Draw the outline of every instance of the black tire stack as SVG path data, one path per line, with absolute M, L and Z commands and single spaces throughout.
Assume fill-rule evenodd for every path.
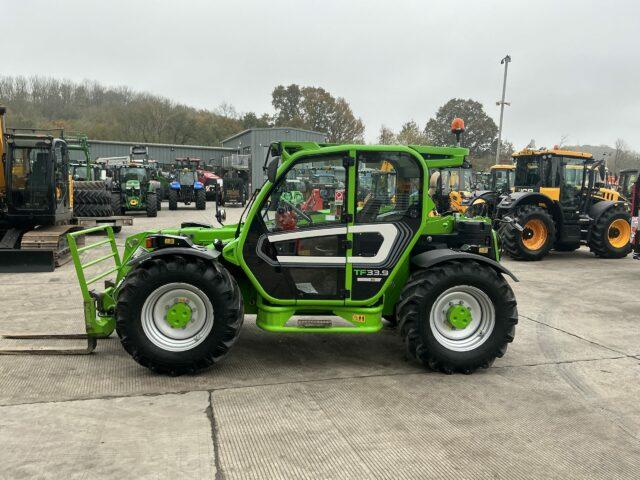
M 74 181 L 73 209 L 75 217 L 108 217 L 113 215 L 112 201 L 110 192 L 106 188 L 105 182 L 100 181 Z

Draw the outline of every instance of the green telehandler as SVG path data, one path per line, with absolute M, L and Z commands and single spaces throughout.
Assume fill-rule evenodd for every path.
M 282 142 L 271 145 L 265 165 L 267 181 L 253 196 L 237 224 L 218 227 L 188 223 L 172 229 L 147 231 L 127 237 L 122 255 L 118 252 L 112 232 L 108 232 L 110 253 L 95 260 L 83 258 L 103 241 L 80 248 L 75 243 L 92 229 L 67 235 L 84 300 L 85 322 L 91 351 L 98 339 L 116 331 L 125 350 L 140 364 L 155 372 L 174 375 L 199 371 L 221 360 L 237 340 L 245 314 L 256 314 L 256 324 L 266 331 L 284 333 L 377 333 L 383 326 L 383 317 L 396 324 L 408 354 L 429 368 L 447 373 L 472 371 L 490 366 L 496 357 L 501 357 L 514 337 L 518 316 L 515 296 L 504 276 L 515 278 L 499 261 L 499 246 L 489 218 L 470 218 L 457 214 L 438 216 L 428 192 L 430 169 L 461 165 L 469 150 L 460 147 L 343 145 L 332 145 L 303 142 Z M 318 209 L 304 210 L 286 199 L 287 180 L 306 178 L 316 167 L 333 167 L 344 187 Z M 360 195 L 359 171 L 393 172 L 393 179 L 373 195 Z M 111 275 L 101 293 L 91 287 Z M 224 211 L 216 206 L 216 218 L 221 224 L 225 218 Z M 107 270 L 104 262 L 114 262 Z M 98 267 L 97 275 L 88 271 Z

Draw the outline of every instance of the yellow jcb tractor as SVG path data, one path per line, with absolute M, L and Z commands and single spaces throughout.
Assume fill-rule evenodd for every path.
M 504 251 L 513 258 L 523 260 L 540 260 L 552 249 L 563 251 L 574 251 L 584 243 L 596 255 L 603 258 L 623 258 L 631 252 L 630 240 L 631 232 L 629 205 L 614 190 L 603 188 L 601 178 L 604 167 L 601 161 L 595 161 L 590 153 L 557 149 L 547 150 L 535 150 L 525 149 L 513 155 L 515 164 L 514 191 L 503 198 L 498 205 L 495 218 Z
M 497 164 L 490 167 L 489 178 L 488 184 L 486 189 L 482 189 L 474 190 L 471 196 L 467 198 L 463 201 L 463 206 L 466 210 L 468 216 L 482 215 L 492 217 L 495 215 L 496 207 L 502 197 L 507 195 L 513 191 L 515 166 L 512 164 Z

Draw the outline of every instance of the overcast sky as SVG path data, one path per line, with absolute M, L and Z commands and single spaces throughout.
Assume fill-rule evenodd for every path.
M 227 101 L 239 111 L 271 112 L 270 95 L 274 85 L 294 83 L 319 86 L 347 100 L 366 125 L 366 140 L 375 141 L 382 123 L 397 130 L 404 121 L 414 118 L 422 128 L 438 107 L 452 97 L 473 98 L 483 103 L 488 114 L 497 120 L 503 70 L 498 61 L 507 53 L 511 55 L 506 99 L 513 104 L 505 110 L 504 136 L 520 148 L 534 138 L 538 146 L 555 144 L 565 134 L 571 144 L 612 144 L 621 137 L 634 149 L 640 149 L 640 44 L 640 3 L 636 0 L 539 0 L 377 1 L 331 1 L 278 0 L 248 1 L 80 1 L 0 0 L 2 16 L 2 57 L 0 73 L 10 75 L 47 75 L 80 81 L 88 79 L 150 92 L 196 107 L 212 109 Z

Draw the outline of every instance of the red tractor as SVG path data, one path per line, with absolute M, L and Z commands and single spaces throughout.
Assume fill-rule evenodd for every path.
M 205 187 L 206 194 L 207 200 L 214 200 L 219 201 L 218 193 L 222 191 L 222 181 L 221 177 L 210 171 L 201 169 L 197 170 L 198 179 Z

